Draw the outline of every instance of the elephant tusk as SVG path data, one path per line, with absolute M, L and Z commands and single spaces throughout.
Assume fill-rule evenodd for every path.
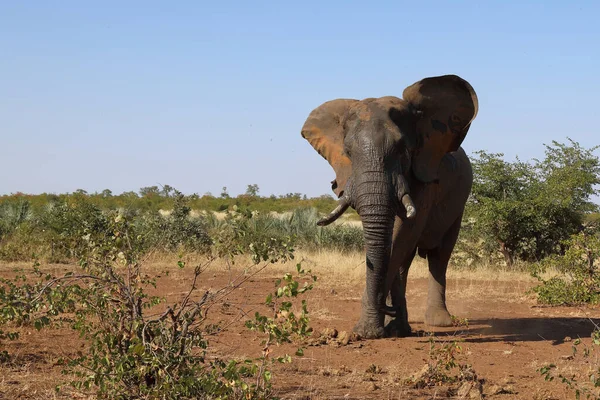
M 318 221 L 317 224 L 319 226 L 325 226 L 330 224 L 336 220 L 347 210 L 350 205 L 347 197 L 344 194 L 340 199 L 338 206 L 329 214 Z
M 414 218 L 416 215 L 416 209 L 412 200 L 409 194 L 404 194 L 404 195 L 401 200 L 402 203 L 406 211 L 406 216 L 409 220 L 410 219 Z

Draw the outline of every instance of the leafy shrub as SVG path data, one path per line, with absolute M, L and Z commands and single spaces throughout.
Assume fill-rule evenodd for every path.
M 354 251 L 364 251 L 364 240 L 362 228 L 348 225 L 339 224 L 325 227 L 319 227 L 318 239 L 314 245 L 309 247 L 316 248 L 335 249 L 335 250 L 347 252 Z
M 474 383 L 478 382 L 476 374 L 471 365 L 466 363 L 464 350 L 457 339 L 453 337 L 447 340 L 437 340 L 435 336 L 430 335 L 429 342 L 429 356 L 426 365 L 416 374 L 410 377 L 406 383 L 417 388 L 433 387 L 442 384 L 449 384 L 466 382 L 470 382 Z
M 583 395 L 587 399 L 600 399 L 600 327 L 596 326 L 591 335 L 591 345 L 584 345 L 580 338 L 573 341 L 572 350 L 572 356 L 567 358 L 570 363 L 581 366 L 588 366 L 582 377 L 573 372 L 573 368 L 561 369 L 555 364 L 547 364 L 536 370 L 542 375 L 546 381 L 552 381 L 557 378 L 569 389 L 573 391 L 577 400 L 581 399 Z
M 264 351 L 259 357 L 239 360 L 208 359 L 205 354 L 209 346 L 206 331 L 215 332 L 214 328 L 206 324 L 207 311 L 271 263 L 293 259 L 293 247 L 250 243 L 247 249 L 255 264 L 264 263 L 253 271 L 248 269 L 230 285 L 216 291 L 199 292 L 198 285 L 202 273 L 215 258 L 209 256 L 204 264 L 195 267 L 189 289 L 180 301 L 167 305 L 164 298 L 149 295 L 148 290 L 156 288 L 156 276 L 149 274 L 138 259 L 144 250 L 142 241 L 131 222 L 118 213 L 107 213 L 106 235 L 85 235 L 80 248 L 80 273 L 71 272 L 59 277 L 44 275 L 35 267 L 34 272 L 39 279 L 32 286 L 24 276 L 0 281 L 0 323 L 33 324 L 39 329 L 53 320 L 67 322 L 88 342 L 88 351 L 73 359 L 63 360 L 64 372 L 75 376 L 70 384 L 81 391 L 93 391 L 99 398 L 161 398 L 165 399 L 198 398 L 254 399 L 272 397 L 270 365 L 275 362 L 291 362 L 291 356 L 272 357 L 270 346 L 290 342 L 296 336 L 301 338 L 309 334 L 307 302 L 303 300 L 299 312 L 295 312 L 294 299 L 312 288 L 315 277 L 297 265 L 297 276 L 288 273 L 276 283 L 276 290 L 267 296 L 266 304 L 272 312 L 272 317 L 256 313 L 246 326 L 266 335 Z M 0 333 L 0 339 L 14 338 L 12 332 Z M 179 261 L 178 268 L 189 268 L 184 261 Z M 7 354 L 2 353 L 0 357 L 6 360 Z
M 312 208 L 295 210 L 287 216 L 275 216 L 235 207 L 227 213 L 224 220 L 220 221 L 213 216 L 205 218 L 218 249 L 223 243 L 235 243 L 240 249 L 247 248 L 250 243 L 285 243 L 309 250 L 332 249 L 343 251 L 362 251 L 364 247 L 363 233 L 360 227 L 341 224 L 336 224 L 325 227 L 321 227 L 316 224 L 320 217 L 316 209 Z M 233 248 L 230 244 L 227 248 Z
M 597 186 L 600 182 L 600 160 L 594 153 L 598 148 L 585 149 L 570 139 L 568 144 L 554 142 L 550 145 L 546 145 L 545 158 L 541 160 L 506 162 L 502 155 L 478 151 L 472 159 L 474 182 L 472 192 L 466 207 L 464 221 L 468 221 L 461 233 L 456 252 L 469 255 L 473 258 L 488 257 L 494 254 L 502 254 L 507 265 L 511 266 L 517 260 L 535 262 L 553 254 L 560 254 L 563 250 L 561 243 L 579 230 L 586 214 L 597 210 L 597 205 L 591 201 L 592 196 L 598 193 Z
M 68 262 L 78 258 L 86 248 L 86 240 L 96 240 L 110 233 L 108 219 L 101 209 L 95 205 L 82 195 L 73 195 L 66 199 L 49 203 L 44 211 L 39 216 L 36 222 L 37 228 L 37 234 L 41 235 L 50 253 L 48 257 L 50 262 Z
M 16 199 L 0 203 L 0 242 L 3 237 L 14 232 L 22 224 L 31 219 L 32 214 L 29 200 L 18 198 Z
M 4 328 L 0 330 L 0 341 L 17 339 L 19 335 L 17 331 L 7 330 L 11 326 L 32 326 L 39 330 L 50 324 L 52 319 L 63 313 L 74 311 L 74 304 L 67 292 L 59 290 L 48 290 L 48 288 L 58 282 L 51 275 L 42 273 L 37 262 L 35 262 L 32 269 L 33 281 L 23 269 L 15 269 L 15 276 L 11 278 L 0 278 L 0 326 Z M 9 360 L 8 352 L 4 351 L 0 355 L 0 359 Z
M 134 222 L 136 232 L 140 235 L 144 242 L 143 246 L 145 250 L 152 250 L 157 249 L 169 251 L 174 251 L 181 248 L 187 251 L 194 251 L 202 253 L 207 253 L 212 242 L 207 229 L 206 224 L 202 218 L 194 218 L 190 216 L 191 210 L 189 206 L 190 198 L 175 190 L 173 197 L 173 208 L 171 213 L 166 216 L 161 215 L 158 211 L 148 211 L 140 217 L 136 218 Z
M 239 247 L 237 252 L 247 251 L 251 242 L 255 247 L 287 242 L 291 245 L 311 250 L 332 249 L 343 251 L 363 251 L 362 228 L 341 224 L 325 227 L 316 226 L 320 213 L 314 208 L 300 208 L 283 215 L 274 215 L 236 206 L 226 212 L 225 219 L 220 219 L 210 211 L 197 216 L 192 216 L 191 207 L 195 197 L 185 195 L 173 189 L 168 192 L 172 208 L 170 213 L 161 213 L 152 207 L 132 208 L 119 208 L 119 212 L 130 220 L 143 252 L 155 250 L 169 252 L 181 251 L 205 254 L 215 249 Z M 98 199 L 82 193 L 66 196 L 50 197 L 47 203 L 32 211 L 27 200 L 5 201 L 0 208 L 0 223 L 2 236 L 0 240 L 0 259 L 8 261 L 27 261 L 34 258 L 55 262 L 70 262 L 76 260 L 88 237 L 107 236 L 107 215 L 117 210 L 103 210 L 96 203 Z M 109 200 L 115 197 L 107 195 L 101 199 Z
M 600 238 L 595 229 L 580 232 L 564 242 L 565 250 L 564 255 L 554 255 L 533 266 L 532 273 L 541 283 L 532 289 L 538 296 L 538 302 L 554 305 L 575 305 L 585 303 L 598 303 L 600 299 L 600 273 L 596 262 L 600 256 Z M 559 275 L 546 280 L 540 276 L 550 268 L 554 268 L 558 271 Z

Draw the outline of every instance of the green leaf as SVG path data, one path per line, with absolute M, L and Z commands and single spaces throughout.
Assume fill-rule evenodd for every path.
M 144 345 L 141 343 L 139 343 L 135 345 L 132 350 L 134 354 L 138 355 L 142 355 L 144 353 L 145 349 Z
M 264 377 L 265 382 L 270 382 L 272 378 L 272 375 L 270 371 L 269 370 L 265 370 L 263 374 L 263 379 Z

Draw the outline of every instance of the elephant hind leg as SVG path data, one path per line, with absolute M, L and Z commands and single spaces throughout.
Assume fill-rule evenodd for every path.
M 453 224 L 444 236 L 440 246 L 434 249 L 427 250 L 427 256 L 430 275 L 429 278 L 427 308 L 425 316 L 425 323 L 431 326 L 450 326 L 453 324 L 451 316 L 447 309 L 446 302 L 446 275 L 448 263 L 458 237 L 462 216 L 462 214 Z

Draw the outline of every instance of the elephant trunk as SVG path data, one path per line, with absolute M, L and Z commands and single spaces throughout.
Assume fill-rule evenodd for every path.
M 366 307 L 376 319 L 381 319 L 377 324 L 383 324 L 383 315 L 387 293 L 385 293 L 387 272 L 391 251 L 392 236 L 395 217 L 395 202 L 390 192 L 390 186 L 383 172 L 356 185 L 356 194 L 355 201 L 357 210 L 361 218 L 366 249 L 366 263 L 367 267 L 366 276 Z

